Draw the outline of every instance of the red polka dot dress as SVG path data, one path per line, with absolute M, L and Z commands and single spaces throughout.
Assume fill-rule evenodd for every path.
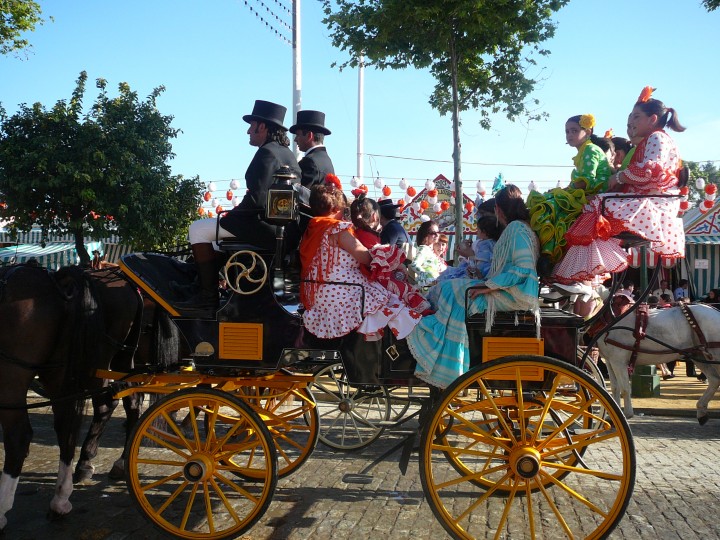
M 339 222 L 336 226 L 329 228 L 322 240 L 318 251 L 305 275 L 305 279 L 333 283 L 316 285 L 313 305 L 306 310 L 303 316 L 305 326 L 314 335 L 321 338 L 334 338 L 343 336 L 355 330 L 365 335 L 367 341 L 380 339 L 386 327 L 390 328 L 397 338 L 404 339 L 419 321 L 421 317 L 417 312 L 410 309 L 395 295 L 376 282 L 369 281 L 361 271 L 359 262 L 350 254 L 333 243 L 332 236 L 353 226 L 348 222 Z M 322 280 L 321 274 L 325 268 Z
M 677 173 L 681 164 L 677 148 L 672 138 L 660 130 L 654 132 L 639 144 L 631 162 L 623 176 L 623 193 L 641 196 L 637 198 L 612 198 L 619 193 L 600 194 L 586 205 L 581 215 L 565 235 L 569 248 L 567 254 L 554 270 L 554 278 L 560 282 L 584 281 L 606 272 L 618 272 L 627 268 L 629 255 L 615 236 L 623 232 L 630 232 L 651 242 L 649 249 L 667 259 L 684 258 L 685 244 L 683 221 L 678 217 L 680 198 L 657 198 L 652 195 L 678 195 Z

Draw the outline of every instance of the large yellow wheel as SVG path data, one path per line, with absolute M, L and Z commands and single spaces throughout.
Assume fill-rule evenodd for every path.
M 539 356 L 517 356 L 503 358 L 485 363 L 462 376 L 446 390 L 423 432 L 420 450 L 420 473 L 424 492 L 434 513 L 452 537 L 464 539 L 479 538 L 605 538 L 624 515 L 634 487 L 636 459 L 631 432 L 623 414 L 607 392 L 588 374 L 562 361 Z M 543 381 L 527 381 L 530 372 L 541 373 Z M 604 412 L 601 418 L 596 413 L 599 407 Z M 506 380 L 498 383 L 500 373 Z
M 292 473 L 309 458 L 317 443 L 319 432 L 319 415 L 312 393 L 306 388 L 290 383 L 290 387 L 281 388 L 257 386 L 240 388 L 236 395 L 255 410 L 267 427 L 275 444 L 278 458 L 278 476 L 282 478 Z
M 219 539 L 237 536 L 250 528 L 265 512 L 272 498 L 277 482 L 277 462 L 275 446 L 266 427 L 255 412 L 246 404 L 229 394 L 215 390 L 191 388 L 171 394 L 149 408 L 139 421 L 131 437 L 126 460 L 127 485 L 132 496 L 147 519 L 164 532 L 184 539 Z M 249 482 L 242 478 L 253 478 Z

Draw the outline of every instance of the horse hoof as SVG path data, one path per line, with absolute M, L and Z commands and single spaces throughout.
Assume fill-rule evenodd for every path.
M 94 472 L 94 467 L 77 467 L 73 475 L 73 483 L 82 483 L 91 480 Z
M 113 466 L 108 474 L 108 479 L 115 481 L 119 481 L 124 480 L 125 476 L 125 472 L 123 468 L 117 465 L 113 465 Z
M 698 417 L 698 421 L 701 426 L 705 425 L 708 421 L 709 420 L 709 416 L 707 415 L 703 415 L 705 416 Z
M 67 514 L 62 514 L 51 509 L 49 509 L 46 516 L 47 520 L 51 522 L 56 522 L 62 520 L 65 516 Z

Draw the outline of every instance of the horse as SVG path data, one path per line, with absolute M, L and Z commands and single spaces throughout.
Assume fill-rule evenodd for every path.
M 682 307 L 675 307 L 649 310 L 645 336 L 638 343 L 635 365 L 653 365 L 675 360 L 680 356 L 691 356 L 698 367 L 707 377 L 708 387 L 697 402 L 697 419 L 702 426 L 708 421 L 707 407 L 715 392 L 720 386 L 720 342 L 707 342 L 705 336 L 715 336 L 720 326 L 720 311 L 706 305 L 696 304 L 687 306 L 688 316 Z M 614 321 L 603 331 L 596 344 L 607 364 L 614 400 L 621 406 L 621 398 L 624 402 L 623 412 L 628 419 L 634 415 L 631 399 L 631 390 L 630 379 L 628 375 L 631 357 L 636 344 L 635 329 L 637 310 L 631 310 Z
M 112 359 L 120 352 L 124 363 L 130 360 L 139 336 L 139 317 L 142 307 L 138 291 L 126 282 L 93 282 L 80 267 L 65 267 L 55 273 L 39 267 L 20 265 L 0 269 L 0 363 L 0 424 L 3 430 L 5 461 L 0 479 L 0 531 L 7 525 L 6 513 L 12 508 L 15 493 L 32 437 L 32 431 L 27 410 L 27 391 L 37 375 L 51 403 L 60 454 L 58 477 L 48 515 L 52 519 L 65 515 L 73 509 L 69 499 L 72 492 L 72 465 L 87 390 L 97 390 L 100 384 L 94 377 L 95 369 L 108 368 Z M 102 307 L 111 303 L 113 307 L 112 317 Z M 135 302 L 120 302 L 121 298 L 135 297 Z
M 182 352 L 180 334 L 178 329 L 165 310 L 158 308 L 156 303 L 144 296 L 139 339 L 132 362 L 133 367 L 149 366 L 154 369 L 165 367 L 178 362 Z M 80 450 L 80 454 L 73 477 L 75 483 L 85 482 L 91 479 L 95 471 L 92 461 L 97 455 L 100 438 L 112 415 L 119 403 L 109 391 L 92 396 L 93 417 L 86 436 Z M 134 426 L 139 418 L 143 395 L 139 393 L 133 393 L 122 398 L 126 418 L 125 425 L 126 443 Z M 125 473 L 125 459 L 127 445 L 124 445 L 122 454 L 113 464 L 108 474 L 109 480 L 123 480 Z M 106 324 L 111 324 L 115 314 L 113 300 L 106 297 L 103 301 L 105 306 Z M 102 278 L 102 272 L 90 272 L 91 279 Z M 118 361 L 123 359 L 116 356 L 110 364 L 118 367 Z M 108 384 L 107 380 L 98 379 L 104 387 Z M 127 298 L 120 298 L 115 301 L 127 302 Z

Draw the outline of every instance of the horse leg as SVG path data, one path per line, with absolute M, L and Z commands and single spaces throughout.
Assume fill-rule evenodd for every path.
M 121 457 L 115 461 L 109 474 L 109 478 L 113 480 L 122 480 L 125 476 L 125 461 L 129 438 L 139 418 L 143 399 L 141 393 L 133 393 L 123 398 L 123 406 L 126 414 L 125 433 L 125 442 Z
M 73 490 L 72 469 L 78 433 L 82 416 L 81 412 L 84 401 L 76 402 L 67 400 L 53 404 L 54 420 L 54 425 L 60 451 L 60 457 L 58 471 L 58 476 L 53 497 L 50 503 L 50 508 L 48 512 L 48 519 L 53 520 L 61 518 L 72 510 L 72 505 L 69 500 Z
M 79 460 L 75 468 L 73 479 L 75 483 L 86 481 L 91 479 L 95 470 L 92 461 L 97 455 L 99 444 L 99 440 L 106 426 L 118 404 L 118 400 L 113 398 L 110 392 L 105 392 L 92 398 L 93 412 L 93 418 L 89 429 L 81 449 Z
M 618 405 L 623 407 L 623 411 L 626 418 L 633 418 L 634 412 L 631 401 L 630 382 L 627 372 L 627 364 L 614 361 L 608 361 L 609 371 L 613 393 L 613 397 Z
M 11 411 L 7 410 L 0 415 L 3 430 L 5 457 L 5 461 L 0 479 L 0 531 L 4 530 L 7 523 L 6 513 L 13 507 L 15 493 L 24 461 L 29 453 L 29 448 L 33 433 L 28 414 L 26 410 Z
M 720 385 L 720 378 L 717 366 L 711 366 L 703 364 L 697 364 L 697 366 L 707 377 L 707 388 L 698 401 L 696 406 L 697 408 L 697 418 L 700 425 L 704 425 L 709 421 L 708 406 L 710 401 Z

